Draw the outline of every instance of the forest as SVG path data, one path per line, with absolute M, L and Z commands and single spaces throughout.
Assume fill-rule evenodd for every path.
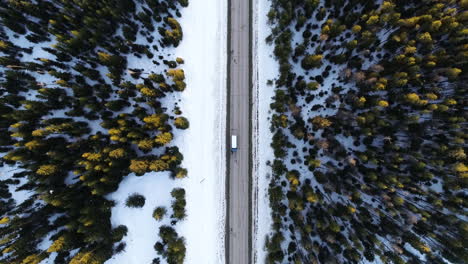
M 266 41 L 274 46 L 274 56 L 279 65 L 279 76 L 267 83 L 274 92 L 271 104 L 271 121 L 273 160 L 267 161 L 273 170 L 268 192 L 272 214 L 272 232 L 268 235 L 265 245 L 267 252 L 265 263 L 468 263 L 467 189 L 468 175 L 466 144 L 468 45 L 468 0 L 271 0 L 272 5 L 268 15 L 271 32 Z
M 90 264 L 103 263 L 115 254 L 125 250 L 125 243 L 121 242 L 127 231 L 126 226 L 111 226 L 110 215 L 115 202 L 105 196 L 115 191 L 124 177 L 131 173 L 141 176 L 149 172 L 169 172 L 175 180 L 187 176 L 187 170 L 181 167 L 183 156 L 173 142 L 177 130 L 189 129 L 189 123 L 173 99 L 186 88 L 183 59 L 170 55 L 173 48 L 178 46 L 183 37 L 183 31 L 178 21 L 180 9 L 188 5 L 188 0 L 34 0 L 28 1 L 0 0 L 0 166 L 12 168 L 11 177 L 0 182 L 0 264 L 37 264 L 52 256 L 51 263 Z M 149 230 L 161 239 L 154 246 L 160 257 L 152 262 L 158 264 L 163 258 L 169 263 L 183 263 L 185 255 L 184 238 L 179 236 L 172 226 L 163 226 L 159 230 Z M 173 189 L 172 225 L 185 218 L 185 190 Z M 137 208 L 145 205 L 145 197 L 134 193 L 126 201 L 127 206 Z M 29 191 L 30 197 L 18 205 L 12 197 L 11 188 L 16 191 Z M 166 208 L 155 208 L 154 221 L 158 221 L 166 214 Z M 50 236 L 51 245 L 44 250 L 39 248 L 46 236 Z

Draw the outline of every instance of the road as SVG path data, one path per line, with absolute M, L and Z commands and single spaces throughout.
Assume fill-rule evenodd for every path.
M 230 38 L 229 37 L 231 51 L 229 63 L 229 77 L 228 82 L 230 94 L 229 111 L 228 121 L 231 135 L 237 135 L 238 139 L 238 149 L 236 153 L 231 153 L 229 158 L 228 185 L 228 233 L 226 259 L 228 264 L 248 264 L 250 259 L 250 239 L 251 235 L 250 222 L 250 180 L 249 171 L 250 151 L 249 147 L 250 131 L 250 114 L 249 101 L 251 83 L 250 79 L 251 75 L 250 68 L 250 0 L 230 0 L 229 12 L 231 17 L 229 30 Z

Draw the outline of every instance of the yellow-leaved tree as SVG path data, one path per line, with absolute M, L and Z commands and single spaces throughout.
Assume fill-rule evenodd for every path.
M 133 172 L 137 174 L 143 174 L 147 172 L 149 168 L 149 162 L 145 160 L 131 160 L 131 163 L 129 169 Z
M 314 190 L 310 190 L 305 193 L 306 199 L 308 202 L 312 203 L 316 203 L 318 201 L 318 197 L 316 193 L 314 192 L 312 191 Z
M 332 123 L 332 122 L 325 118 L 320 116 L 313 117 L 311 121 L 313 125 L 319 127 L 317 128 L 322 128 L 329 127 Z
M 30 255 L 23 259 L 24 260 L 20 263 L 23 264 L 39 264 L 44 258 L 45 260 L 46 255 L 39 254 L 32 254 L 34 255 Z
M 158 144 L 163 145 L 165 145 L 172 141 L 173 137 L 172 133 L 168 132 L 164 132 L 162 133 L 157 135 L 154 141 Z
M 180 129 L 187 129 L 189 126 L 189 121 L 184 117 L 177 117 L 174 121 L 175 126 Z
M 69 263 L 70 264 L 102 264 L 104 260 L 94 254 L 92 253 L 94 252 L 79 252 L 73 257 Z
M 126 153 L 124 149 L 122 148 L 118 148 L 109 152 L 109 157 L 116 159 L 118 159 L 122 158 L 126 156 Z
M 173 80 L 178 91 L 182 91 L 185 89 L 186 85 L 185 81 L 184 83 L 185 76 L 184 71 L 181 69 L 171 69 L 167 71 L 167 75 L 171 77 L 172 77 Z
M 147 116 L 143 118 L 143 120 L 149 127 L 150 128 L 157 129 L 163 125 L 167 119 L 167 115 L 163 114 L 152 114 L 154 115 Z
M 51 246 L 47 249 L 47 252 L 52 253 L 50 252 L 55 252 L 62 251 L 65 247 L 66 249 L 66 239 L 65 235 L 62 235 L 53 242 Z
M 152 139 L 146 138 L 148 139 L 143 139 L 139 141 L 138 142 L 138 148 L 142 150 L 147 151 L 151 150 L 154 146 L 154 141 Z
M 169 167 L 169 166 L 165 161 L 161 160 L 155 160 L 151 161 L 149 166 L 150 170 L 157 172 L 160 171 L 164 171 L 170 168 Z
M 37 169 L 36 173 L 40 175 L 47 176 L 54 174 L 58 172 L 58 167 L 55 165 L 42 165 Z

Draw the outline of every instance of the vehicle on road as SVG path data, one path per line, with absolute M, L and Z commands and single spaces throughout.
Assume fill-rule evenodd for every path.
M 232 152 L 236 152 L 237 150 L 237 137 L 236 135 L 232 135 L 231 140 L 231 150 Z

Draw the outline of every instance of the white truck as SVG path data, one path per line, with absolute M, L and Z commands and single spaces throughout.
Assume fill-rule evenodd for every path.
M 232 135 L 231 140 L 231 150 L 232 152 L 236 152 L 237 150 L 237 137 L 236 135 Z

